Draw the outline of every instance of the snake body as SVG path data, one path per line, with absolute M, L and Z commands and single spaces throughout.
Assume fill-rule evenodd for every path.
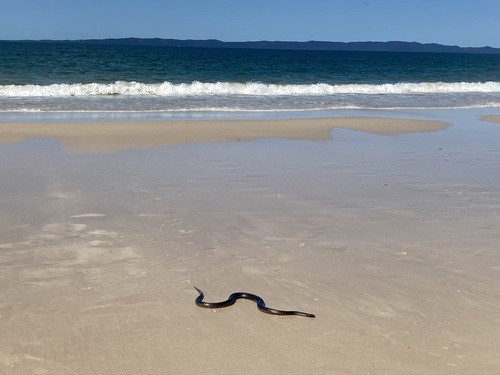
M 227 300 L 220 302 L 203 302 L 204 296 L 203 292 L 199 288 L 193 287 L 199 292 L 199 296 L 196 298 L 195 302 L 197 306 L 205 308 L 221 308 L 230 306 L 234 304 L 237 299 L 247 299 L 256 302 L 258 309 L 262 312 L 273 315 L 294 315 L 312 318 L 316 318 L 314 314 L 297 311 L 285 311 L 269 308 L 265 306 L 264 300 L 260 297 L 254 294 L 243 292 L 238 292 L 231 294 Z

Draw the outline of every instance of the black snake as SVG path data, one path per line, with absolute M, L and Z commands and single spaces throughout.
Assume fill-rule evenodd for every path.
M 204 294 L 199 288 L 193 287 L 199 292 L 199 296 L 196 298 L 195 302 L 197 306 L 205 308 L 221 308 L 230 306 L 234 304 L 237 299 L 248 299 L 256 302 L 257 306 L 260 311 L 268 314 L 277 315 L 294 315 L 312 318 L 315 318 L 315 315 L 303 312 L 295 311 L 285 311 L 269 308 L 265 306 L 264 300 L 260 297 L 256 295 L 250 293 L 242 292 L 238 292 L 231 294 L 227 300 L 220 302 L 203 302 Z

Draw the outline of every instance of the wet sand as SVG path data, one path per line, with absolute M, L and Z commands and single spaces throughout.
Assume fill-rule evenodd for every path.
M 352 119 L 284 121 L 273 126 L 250 122 L 222 128 L 195 136 L 200 123 L 137 124 L 155 135 L 139 138 L 131 124 L 1 124 L 0 129 L 0 336 L 0 374 L 233 374 L 237 373 L 298 374 L 492 374 L 500 371 L 500 255 L 500 179 L 499 128 L 465 112 L 431 112 L 428 117 L 441 122 L 408 122 L 398 119 Z M 259 294 L 271 308 L 312 312 L 317 319 L 263 315 L 251 301 L 238 301 L 234 306 L 220 310 L 200 309 L 193 303 L 197 295 L 193 285 L 203 290 L 208 301 L 221 301 L 237 290 Z M 182 126 L 190 128 L 191 134 L 182 134 Z

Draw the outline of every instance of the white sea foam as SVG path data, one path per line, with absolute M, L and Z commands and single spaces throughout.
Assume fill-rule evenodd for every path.
M 436 94 L 459 93 L 500 93 L 500 82 L 457 82 L 453 83 L 435 82 L 384 84 L 377 85 L 371 84 L 350 84 L 332 85 L 323 83 L 290 85 L 284 84 L 270 84 L 254 82 L 242 83 L 221 82 L 213 83 L 196 82 L 176 84 L 168 82 L 150 84 L 135 82 L 118 81 L 113 83 L 105 84 L 100 83 L 80 84 L 26 85 L 0 85 L 0 98 L 45 97 L 71 97 L 120 96 L 155 96 L 176 97 L 217 95 L 266 96 L 325 96 L 343 94 L 361 94 L 365 95 L 384 94 Z
M 376 107 L 351 105 L 297 108 L 296 107 L 284 108 L 265 108 L 259 109 L 239 107 L 191 107 L 186 107 L 163 109 L 133 109 L 129 110 L 117 109 L 71 109 L 65 110 L 43 109 L 36 108 L 36 109 L 17 108 L 11 109 L 0 109 L 0 113 L 79 113 L 130 113 L 134 114 L 147 113 L 160 113 L 183 112 L 289 112 L 339 110 L 399 110 L 411 108 L 412 109 L 456 109 L 479 108 L 500 108 L 500 103 L 496 102 L 491 102 L 484 104 L 461 105 L 453 106 L 386 106 Z

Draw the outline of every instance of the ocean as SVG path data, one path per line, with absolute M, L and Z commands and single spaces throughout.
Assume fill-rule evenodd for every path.
M 300 111 L 346 109 L 448 108 L 500 107 L 500 55 L 420 53 L 316 51 L 181 48 L 145 46 L 113 46 L 0 42 L 0 112 L 59 112 L 63 113 L 102 112 L 187 112 Z

